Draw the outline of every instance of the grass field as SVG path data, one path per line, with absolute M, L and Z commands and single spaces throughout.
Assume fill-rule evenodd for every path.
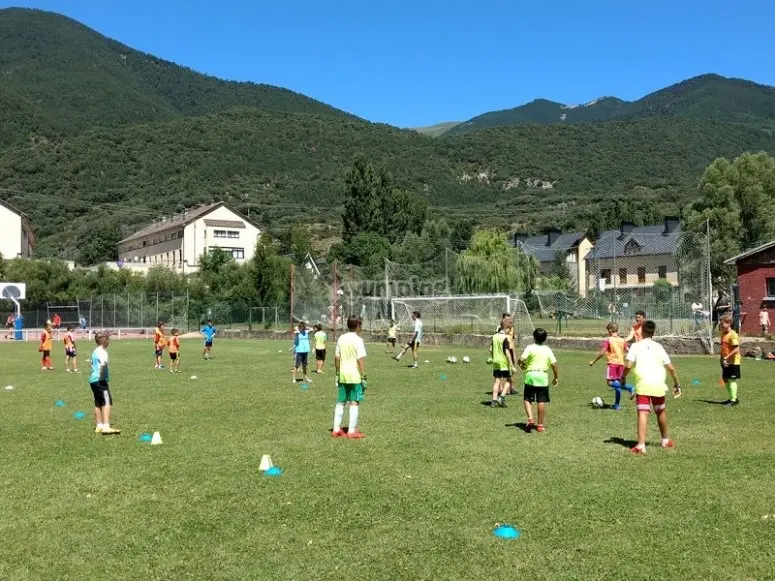
M 588 403 L 595 394 L 612 399 L 602 384 L 603 366 L 588 368 L 590 354 L 561 352 L 561 386 L 553 390 L 545 434 L 526 433 L 513 424 L 524 421 L 519 398 L 510 398 L 508 410 L 484 407 L 491 380 L 484 353 L 452 349 L 424 350 L 429 363 L 414 371 L 387 359 L 379 345 L 370 345 L 369 388 L 360 416 L 365 441 L 329 439 L 335 394 L 332 375 L 314 376 L 308 391 L 290 383 L 287 343 L 217 341 L 212 362 L 197 359 L 198 342 L 184 342 L 182 376 L 153 370 L 149 342 L 117 341 L 110 346 L 115 425 L 125 430 L 120 437 L 95 436 L 86 374 L 38 371 L 33 344 L 3 344 L 2 384 L 16 387 L 0 393 L 0 578 L 4 580 L 386 580 L 734 580 L 775 580 L 775 463 L 773 362 L 744 362 L 740 406 L 729 409 L 710 403 L 724 399 L 715 358 L 675 358 L 686 396 L 667 405 L 676 450 L 659 450 L 656 426 L 651 427 L 648 457 L 634 457 L 627 451 L 634 434 L 634 410 L 629 400 L 622 412 L 592 409 Z M 521 530 L 521 539 L 503 542 L 491 534 L 496 523 L 511 523 Z M 261 477 L 257 468 L 264 453 L 285 470 L 280 478 Z M 159 430 L 163 446 L 139 443 L 138 435 Z M 447 355 L 472 355 L 472 365 L 443 363 Z M 82 368 L 91 345 L 81 344 Z M 88 413 L 83 421 L 72 417 L 78 409 Z

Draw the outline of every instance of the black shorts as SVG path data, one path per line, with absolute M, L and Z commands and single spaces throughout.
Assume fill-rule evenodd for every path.
M 205 341 L 204 345 L 206 349 L 207 348 L 211 348 L 213 344 L 213 342 L 211 341 Z
M 397 341 L 398 340 L 394 337 L 389 337 L 387 340 L 387 341 L 390 345 L 395 346 Z
M 176 352 L 170 352 L 169 354 L 170 360 L 174 361 L 178 359 L 178 353 Z
M 316 360 L 319 361 L 325 361 L 326 359 L 326 349 L 317 349 L 315 350 Z
M 526 401 L 540 403 L 550 403 L 549 386 L 536 386 L 525 384 L 524 387 L 524 400 Z
M 295 358 L 295 367 L 306 366 L 308 363 L 308 353 L 296 353 Z
M 50 356 L 50 350 L 43 350 L 42 353 L 42 357 L 45 358 L 49 358 Z
M 733 365 L 731 364 L 727 366 L 722 366 L 722 377 L 724 381 L 736 380 L 741 378 L 741 365 Z
M 162 356 L 163 352 L 163 348 L 161 349 L 155 349 L 154 351 L 154 355 L 158 357 Z
M 493 373 L 493 378 L 498 379 L 511 379 L 512 375 L 511 371 L 507 370 L 494 370 Z
M 106 405 L 112 405 L 113 402 L 108 383 L 105 381 L 99 381 L 90 384 L 93 394 L 95 407 L 103 407 Z

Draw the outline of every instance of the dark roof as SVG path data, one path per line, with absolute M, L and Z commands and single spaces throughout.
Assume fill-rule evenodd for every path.
M 158 221 L 121 240 L 120 243 L 124 243 L 133 240 L 171 229 L 184 227 L 221 206 L 224 206 L 239 217 L 244 221 L 258 228 L 258 226 L 239 212 L 230 207 L 223 202 L 219 202 L 202 206 L 187 210 L 162 221 Z M 216 222 L 229 222 L 230 227 L 236 221 L 229 221 L 213 220 Z
M 767 243 L 751 249 L 745 251 L 738 255 L 726 260 L 724 263 L 729 265 L 734 264 L 738 261 L 749 257 L 769 249 L 775 246 L 775 240 Z
M 611 230 L 602 232 L 595 243 L 594 247 L 587 257 L 588 260 L 601 259 L 628 256 L 651 256 L 671 254 L 675 254 L 681 235 L 680 224 L 671 233 L 665 233 L 665 224 L 654 225 L 634 228 L 626 234 L 622 234 L 620 230 Z
M 547 245 L 548 238 L 547 234 L 517 240 L 516 246 L 522 249 L 527 254 L 534 257 L 540 262 L 554 262 L 557 251 L 566 251 L 576 247 L 587 235 L 582 232 L 557 234 L 556 237 L 551 246 Z

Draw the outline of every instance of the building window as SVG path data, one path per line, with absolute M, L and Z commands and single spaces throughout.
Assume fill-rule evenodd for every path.
M 619 271 L 619 284 L 624 285 L 628 284 L 627 283 L 627 269 L 625 268 L 620 268 Z
M 244 249 L 242 248 L 232 248 L 231 250 L 233 258 L 238 259 L 243 259 L 245 258 L 244 253 Z
M 667 267 L 665 266 L 659 266 L 658 269 L 658 278 L 661 279 L 666 279 L 667 277 Z
M 236 239 L 238 239 L 240 235 L 239 231 L 235 230 L 231 230 L 227 231 L 227 238 Z
M 216 238 L 226 238 L 227 236 L 227 231 L 225 230 L 214 230 L 212 235 Z
M 767 278 L 766 281 L 767 295 L 765 295 L 769 298 L 770 297 L 775 297 L 775 278 Z
M 179 250 L 179 262 L 181 262 L 182 264 L 183 260 L 182 254 L 182 250 L 183 249 Z
M 611 270 L 609 269 L 602 269 L 601 272 L 601 278 L 606 281 L 604 282 L 608 285 L 612 284 L 611 283 Z
M 638 279 L 638 283 L 645 283 L 646 281 L 646 268 L 644 267 L 638 267 L 637 272 Z

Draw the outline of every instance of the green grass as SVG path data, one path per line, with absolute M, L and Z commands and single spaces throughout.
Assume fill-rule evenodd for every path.
M 484 408 L 491 380 L 484 353 L 454 349 L 422 350 L 431 363 L 413 371 L 386 358 L 380 345 L 370 345 L 369 391 L 360 416 L 366 441 L 330 440 L 329 433 L 335 395 L 332 375 L 316 377 L 307 392 L 290 383 L 287 343 L 220 341 L 209 363 L 196 358 L 199 342 L 184 342 L 183 375 L 153 371 L 149 342 L 116 341 L 110 346 L 116 424 L 125 430 L 119 437 L 99 437 L 92 432 L 91 399 L 86 376 L 39 372 L 34 344 L 4 345 L 3 384 L 15 385 L 14 391 L 0 391 L 0 580 L 37 580 L 310 579 L 431 580 L 770 580 L 775 578 L 775 520 L 761 517 L 775 513 L 774 363 L 745 361 L 740 406 L 729 409 L 703 402 L 725 398 L 717 383 L 717 362 L 711 358 L 675 358 L 685 386 L 685 398 L 669 402 L 669 420 L 678 448 L 667 452 L 650 445 L 648 457 L 632 457 L 621 442 L 634 438 L 634 410 L 628 400 L 622 413 L 592 409 L 588 403 L 595 394 L 611 400 L 601 381 L 603 367 L 588 368 L 589 353 L 559 353 L 562 385 L 553 391 L 545 434 L 527 434 L 509 424 L 525 421 L 516 397 L 507 409 Z M 519 541 L 503 542 L 492 537 L 494 525 L 511 522 L 523 532 Z M 279 479 L 264 478 L 257 471 L 262 453 L 285 470 Z M 140 433 L 160 430 L 164 443 L 155 447 L 137 441 Z M 469 354 L 474 364 L 445 365 L 445 356 Z M 87 420 L 73 419 L 76 410 L 87 411 Z M 659 441 L 654 425 L 648 443 Z

